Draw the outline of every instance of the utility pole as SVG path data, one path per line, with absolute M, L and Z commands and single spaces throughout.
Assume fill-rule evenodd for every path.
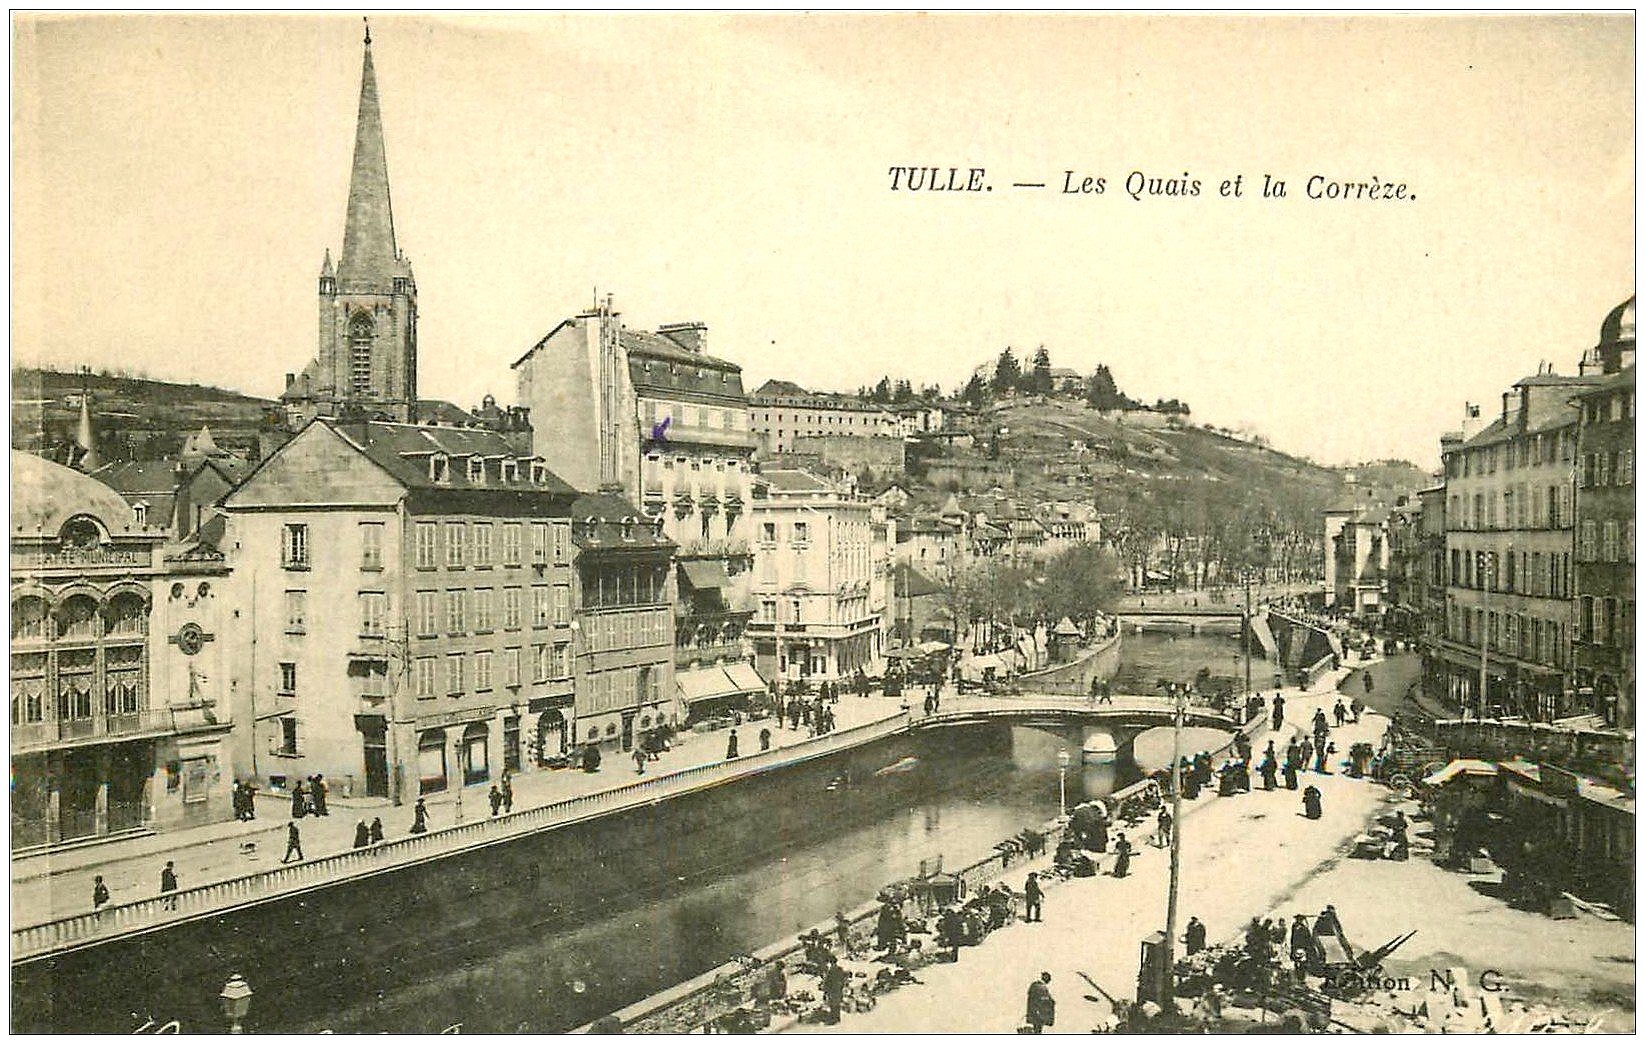
M 1481 584 L 1484 597 L 1479 630 L 1481 645 L 1479 679 L 1478 718 L 1482 719 L 1487 717 L 1489 633 L 1489 608 L 1491 587 L 1495 569 L 1495 553 L 1487 552 L 1481 555 Z
M 1243 701 L 1248 703 L 1252 693 L 1252 672 L 1251 668 L 1252 630 L 1251 583 L 1252 573 L 1248 567 L 1244 575 L 1244 638 L 1242 642 L 1245 657 L 1244 666 L 1245 696 Z
M 1162 964 L 1163 975 L 1159 987 L 1162 998 L 1161 1009 L 1169 1012 L 1172 1008 L 1174 981 L 1173 963 L 1178 910 L 1179 866 L 1179 852 L 1182 834 L 1180 810 L 1180 738 L 1185 716 L 1186 700 L 1179 696 L 1174 709 L 1172 751 L 1168 769 L 1171 789 L 1172 823 L 1167 915 Z

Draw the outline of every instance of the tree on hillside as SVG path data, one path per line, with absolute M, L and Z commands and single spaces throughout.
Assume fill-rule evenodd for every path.
M 1051 373 L 1051 363 L 1048 351 L 1043 345 L 1036 349 L 1031 360 L 1031 369 L 1028 379 L 1028 390 L 1034 394 L 1046 395 L 1051 393 L 1053 385 Z
M 1086 390 L 1086 399 L 1087 405 L 1099 411 L 1110 411 L 1124 408 L 1128 401 L 1118 387 L 1107 365 L 1099 364 L 1088 380 Z
M 891 398 L 892 402 L 899 405 L 914 402 L 914 393 L 911 383 L 906 379 L 899 379 L 896 383 Z
M 1017 390 L 1021 381 L 1021 367 L 1009 346 L 997 358 L 992 384 L 993 393 L 997 396 L 1007 395 Z
M 988 393 L 988 387 L 983 380 L 980 374 L 973 374 L 959 394 L 959 398 L 973 408 L 981 407 L 986 401 Z
M 889 402 L 891 397 L 892 389 L 891 383 L 888 377 L 883 377 L 875 386 L 871 397 L 874 402 L 883 404 Z

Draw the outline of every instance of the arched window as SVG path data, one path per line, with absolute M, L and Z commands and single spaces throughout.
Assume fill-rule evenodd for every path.
M 147 628 L 146 622 L 145 603 L 141 597 L 131 593 L 123 593 L 113 598 L 107 608 L 105 632 L 111 636 L 139 636 L 145 633 Z
M 489 778 L 489 759 L 488 755 L 489 729 L 484 722 L 474 722 L 465 726 L 461 748 L 461 760 L 464 784 L 471 785 L 486 782 Z
M 23 597 L 13 601 L 11 617 L 11 636 L 13 640 L 42 640 L 46 637 L 47 627 L 46 615 L 47 611 L 44 601 L 37 597 Z
M 57 614 L 57 637 L 64 639 L 89 640 L 96 638 L 97 630 L 97 613 L 95 604 L 90 598 L 83 596 L 74 596 L 66 600 L 60 607 Z
M 352 392 L 357 395 L 372 395 L 372 348 L 374 337 L 374 325 L 370 316 L 362 311 L 353 317 L 349 324 L 350 379 Z
M 87 515 L 77 515 L 67 520 L 60 529 L 59 537 L 66 546 L 77 548 L 95 547 L 102 539 L 104 532 L 99 521 Z

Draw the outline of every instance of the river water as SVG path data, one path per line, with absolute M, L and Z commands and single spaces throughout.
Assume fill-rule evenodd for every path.
M 884 885 L 918 872 L 921 861 L 940 856 L 952 869 L 985 856 L 998 841 L 1055 816 L 1059 806 L 1057 750 L 1068 741 L 1038 730 L 972 726 L 872 743 L 820 768 L 772 774 L 688 799 L 664 818 L 634 821 L 657 825 L 653 840 L 627 838 L 565 878 L 566 895 L 545 898 L 539 922 L 481 931 L 458 946 L 429 940 L 385 963 L 359 964 L 359 974 L 313 1005 L 264 1006 L 263 1030 L 366 1032 L 434 1032 L 459 1023 L 465 1032 L 552 1032 L 574 1028 L 872 899 Z M 1223 676 L 1244 675 L 1235 635 L 1144 633 L 1125 636 L 1116 691 L 1151 692 L 1159 679 L 1189 680 L 1203 666 Z M 1102 794 L 1137 777 L 1136 769 L 1092 762 L 1067 774 L 1068 801 Z M 1271 683 L 1272 667 L 1259 662 L 1252 665 L 1258 684 Z

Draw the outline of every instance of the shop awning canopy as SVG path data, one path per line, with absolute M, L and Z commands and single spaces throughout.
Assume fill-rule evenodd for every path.
M 1441 786 L 1462 775 L 1487 777 L 1495 776 L 1498 770 L 1494 763 L 1475 759 L 1458 759 L 1450 762 L 1438 771 L 1424 778 L 1423 783 L 1430 786 Z
M 717 560 L 680 561 L 679 567 L 691 589 L 696 591 L 717 590 L 724 592 L 730 590 L 731 584 L 722 563 Z
M 723 667 L 724 671 L 732 682 L 742 691 L 752 693 L 759 693 L 767 690 L 767 686 L 748 662 L 738 662 Z
M 689 703 L 710 700 L 742 692 L 721 667 L 700 668 L 676 672 L 676 693 L 681 702 Z

